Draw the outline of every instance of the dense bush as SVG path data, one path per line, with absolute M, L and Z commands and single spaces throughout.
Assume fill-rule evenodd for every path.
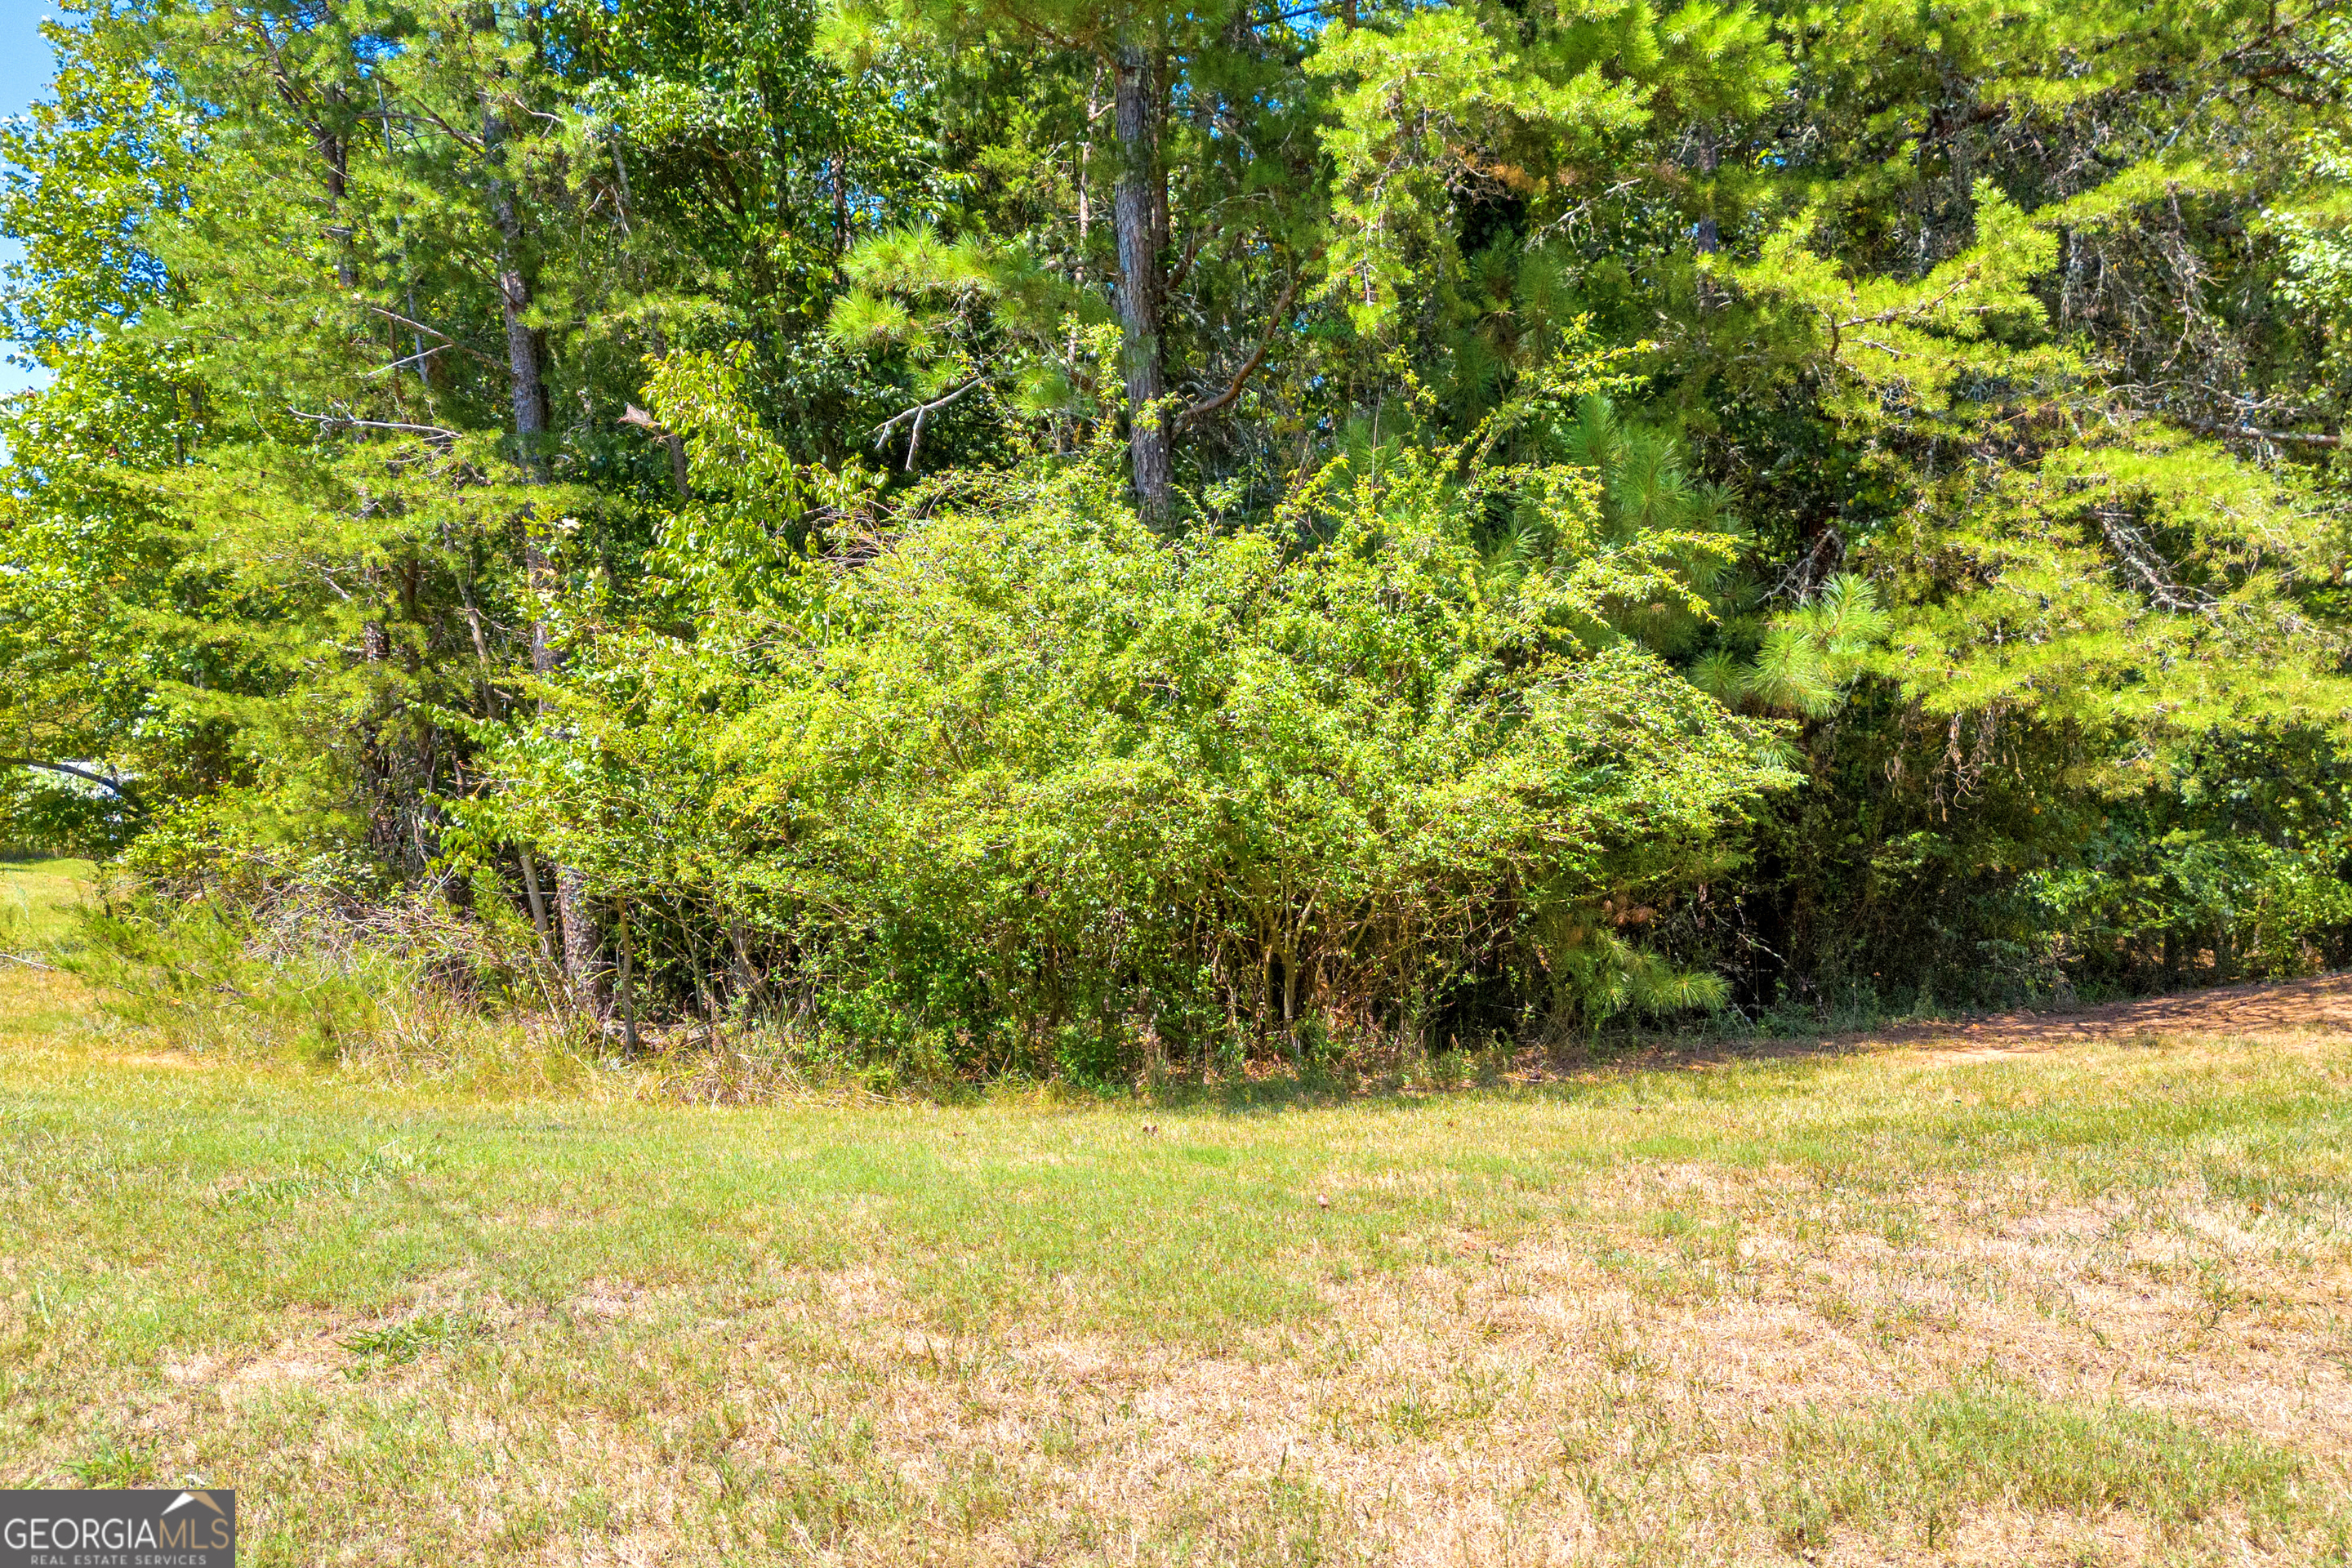
M 892 538 L 859 538 L 800 574 L 787 610 L 738 611 L 689 643 L 647 634 L 599 646 L 596 668 L 514 760 L 504 797 L 530 813 L 515 825 L 615 890 L 657 903 L 697 883 L 710 919 L 750 922 L 782 962 L 768 982 L 804 990 L 813 1008 L 869 1032 L 917 1026 L 953 1036 L 969 1059 L 1110 1071 L 1138 1036 L 1187 1057 L 1257 1039 L 1447 1035 L 1717 1002 L 1719 980 L 1675 971 L 1641 945 L 1643 921 L 1730 862 L 1738 823 L 1787 777 L 1769 726 L 1727 710 L 1622 628 L 1707 608 L 1691 581 L 1732 549 L 1720 533 L 1608 526 L 1584 471 L 1477 465 L 1466 452 L 1395 445 L 1359 473 L 1340 465 L 1268 522 L 1171 541 L 1146 530 L 1105 464 L 1066 468 L 942 496 L 939 512 Z

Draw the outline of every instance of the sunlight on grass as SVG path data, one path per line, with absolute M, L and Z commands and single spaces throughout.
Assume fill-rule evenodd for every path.
M 2343 1347 L 2352 1049 L 2336 1037 L 2139 1040 L 1985 1062 L 1896 1050 L 1591 1074 L 1569 1083 L 1333 1103 L 1259 1094 L 1082 1105 L 1018 1096 L 954 1106 L 819 1101 L 713 1110 L 600 1092 L 494 1101 L 268 1060 L 193 1060 L 91 1016 L 70 977 L 21 969 L 0 983 L 0 1483 L 236 1485 L 263 1564 L 365 1555 L 399 1562 L 1588 1562 L 2341 1560 L 2352 1376 Z M 6 868 L 50 936 L 72 868 Z
M 70 928 L 74 908 L 87 898 L 97 870 L 90 861 L 65 858 L 0 860 L 0 952 L 29 953 L 65 936 Z
M 2260 1440 L 2216 1436 L 2182 1421 L 2116 1403 L 2064 1404 L 2042 1400 L 2027 1390 L 1965 1384 L 1957 1389 L 1835 1415 L 1810 1409 L 1789 1421 L 1784 1433 L 1789 1477 L 1775 1502 L 1782 1544 L 1797 1551 L 1827 1547 L 1839 1526 L 1898 1527 L 1928 1552 L 1949 1544 L 1953 1530 L 1974 1512 L 1997 1508 L 2028 1515 L 2058 1511 L 2086 1520 L 2118 1514 L 2147 1526 L 2165 1541 L 2194 1536 L 2200 1525 L 2223 1518 L 2252 1542 L 2274 1546 L 2309 1515 L 2307 1466 L 2290 1453 Z M 2339 1553 L 2347 1542 L 2340 1518 L 2325 1532 Z

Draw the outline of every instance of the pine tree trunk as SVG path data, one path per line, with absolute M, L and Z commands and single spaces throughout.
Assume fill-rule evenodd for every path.
M 503 128 L 495 112 L 485 111 L 484 140 L 491 160 L 493 215 L 499 237 L 497 281 L 507 342 L 512 416 L 519 458 L 529 483 L 542 482 L 545 473 L 542 447 L 549 423 L 549 404 L 537 337 L 527 321 L 531 294 L 521 267 L 522 226 L 513 190 L 503 175 Z M 572 868 L 560 863 L 554 868 L 564 975 L 573 1004 L 601 1018 L 609 1011 L 604 977 L 598 963 L 599 935 L 584 878 Z M 526 575 L 535 606 L 543 605 L 553 585 L 553 574 L 536 516 L 526 516 Z M 532 671 L 542 679 L 553 674 L 559 663 L 543 617 L 535 611 L 530 628 Z
M 1694 228 L 1695 247 L 1702 254 L 1713 255 L 1720 252 L 1721 245 L 1718 223 L 1714 212 L 1715 179 L 1719 168 L 1719 151 L 1715 128 L 1708 126 L 1699 132 L 1696 169 L 1704 183 L 1707 209 L 1699 218 Z
M 834 252 L 837 257 L 846 250 L 849 229 L 849 216 L 846 173 L 846 152 L 845 148 L 835 152 L 832 159 L 830 171 L 833 203 Z
M 1717 220 L 1714 210 L 1716 182 L 1719 160 L 1717 133 L 1711 125 L 1701 130 L 1698 144 L 1697 170 L 1704 185 L 1706 208 L 1693 228 L 1696 249 L 1704 256 L 1719 254 L 1721 242 Z M 1713 279 L 1702 270 L 1696 279 L 1696 302 L 1702 318 L 1716 307 L 1717 296 Z
M 1160 226 L 1163 207 L 1157 142 L 1158 102 L 1148 54 L 1139 47 L 1122 46 L 1114 65 L 1116 127 L 1123 153 L 1114 195 L 1114 218 L 1120 271 L 1118 305 L 1124 338 L 1124 369 L 1133 482 L 1139 507 L 1148 522 L 1157 527 L 1168 518 L 1173 490 L 1171 433 L 1156 406 L 1165 395 L 1161 335 Z

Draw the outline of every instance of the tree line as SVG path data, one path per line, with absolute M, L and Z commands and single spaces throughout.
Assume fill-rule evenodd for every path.
M 760 1019 L 954 1067 L 1115 1076 L 1143 1061 L 1485 1043 L 1725 1007 L 1776 1017 L 2289 973 L 2341 961 L 2352 926 L 2341 415 L 2352 344 L 2352 18 L 2325 0 L 1394 5 L 1070 1 L 92 0 L 53 21 L 54 89 L 5 131 L 7 331 L 49 380 L 0 412 L 0 744 L 11 837 L 110 856 L 151 911 L 425 908 L 499 939 L 526 992 L 593 1019 Z

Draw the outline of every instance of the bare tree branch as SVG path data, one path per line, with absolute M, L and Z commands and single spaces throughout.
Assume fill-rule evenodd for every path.
M 396 360 L 370 372 L 364 373 L 363 379 L 373 379 L 400 370 L 413 364 L 420 364 L 438 353 L 454 345 L 441 344 Z
M 2151 603 L 2167 611 L 2212 615 L 2221 602 L 2210 593 L 2184 587 L 2174 580 L 2159 554 L 2143 534 L 2120 513 L 2102 508 L 2095 512 L 2105 538 L 2119 558 L 2144 584 Z
M 900 412 L 876 427 L 872 432 L 877 450 L 881 447 L 888 432 L 899 423 L 911 418 L 914 422 L 910 436 L 905 469 L 912 472 L 923 426 L 930 415 L 948 406 L 991 378 L 983 374 L 972 378 L 962 385 L 935 400 Z
M 1178 428 L 1226 408 L 1237 400 L 1247 382 L 1262 365 L 1276 338 L 1280 334 L 1305 273 L 1304 265 L 1289 279 L 1273 307 L 1269 325 L 1254 350 L 1221 392 L 1181 411 L 1176 421 Z
M 457 350 L 488 367 L 503 373 L 507 367 L 500 362 L 485 355 L 444 332 L 373 302 L 362 300 L 362 307 L 394 322 L 438 340 L 442 343 Z
M 648 412 L 630 403 L 617 423 L 640 428 L 663 445 L 669 459 L 674 485 L 678 499 L 683 500 L 691 499 L 690 470 L 682 437 L 660 425 Z
M 2268 430 L 2244 425 L 2228 424 L 2194 418 L 2175 416 L 2187 427 L 2203 433 L 2240 438 L 2333 449 L 2343 447 L 2345 437 L 2336 435 Z
M 289 413 L 294 417 L 317 423 L 325 430 L 351 428 L 419 434 L 434 437 L 453 440 L 459 438 L 464 433 L 444 427 L 400 422 L 369 420 L 337 415 L 321 415 L 289 409 Z
M 74 764 L 51 762 L 21 756 L 0 756 L 0 765 L 22 766 L 50 771 L 79 778 L 101 786 L 135 809 L 144 810 L 134 795 L 119 781 Z

